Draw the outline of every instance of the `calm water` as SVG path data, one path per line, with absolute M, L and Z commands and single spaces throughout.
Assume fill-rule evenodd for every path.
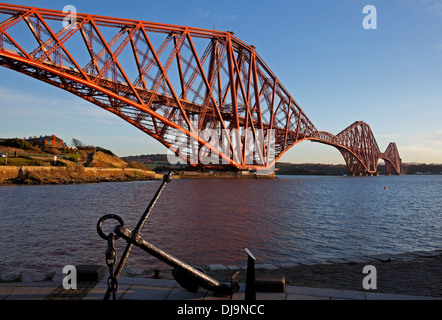
M 358 256 L 385 253 L 397 253 L 418 250 L 442 249 L 442 176 L 321 177 L 317 176 L 283 176 L 274 180 L 174 180 L 168 184 L 142 231 L 142 237 L 163 250 L 193 265 L 218 264 L 244 266 L 246 262 L 245 247 L 251 250 L 259 263 L 281 263 L 319 261 L 332 257 Z M 157 181 L 140 182 L 37 186 L 0 186 L 0 240 L 1 246 L 0 273 L 19 272 L 26 270 L 49 271 L 61 270 L 66 264 L 105 264 L 106 242 L 99 237 L 96 231 L 96 223 L 103 214 L 116 213 L 123 218 L 127 227 L 133 229 L 161 182 Z M 166 266 L 135 247 L 130 256 L 127 266 L 149 269 L 153 266 Z M 117 253 L 121 256 L 126 241 L 117 240 Z M 110 221 L 102 227 L 109 232 L 116 223 Z

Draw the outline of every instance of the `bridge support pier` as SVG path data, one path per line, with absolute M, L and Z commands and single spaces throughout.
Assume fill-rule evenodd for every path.
M 354 172 L 349 174 L 352 176 L 379 176 L 379 172 L 374 173 L 362 172 L 356 173 Z

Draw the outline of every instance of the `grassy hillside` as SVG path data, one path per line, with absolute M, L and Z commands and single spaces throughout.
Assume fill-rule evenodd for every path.
M 61 183 L 82 183 L 91 182 L 116 181 L 149 180 L 158 178 L 154 172 L 149 170 L 142 164 L 131 161 L 125 161 L 115 155 L 109 150 L 99 147 L 87 146 L 83 146 L 76 148 L 66 148 L 56 149 L 43 147 L 32 145 L 25 141 L 17 138 L 15 139 L 0 139 L 0 183 L 48 184 Z
M 167 159 L 167 155 L 165 154 L 152 154 L 150 155 L 142 155 L 132 156 L 122 157 L 121 159 L 131 163 L 138 163 L 143 165 L 152 170 L 158 167 L 166 167 L 170 165 Z
M 125 161 L 114 155 L 112 155 L 105 153 L 101 151 L 93 151 L 87 155 L 87 159 L 84 163 L 85 168 L 86 167 L 90 167 L 113 168 L 123 168 L 128 167 L 128 163 Z
M 57 149 L 33 145 L 22 139 L 15 138 L 13 139 L 5 139 L 0 142 L 0 166 L 62 166 L 67 167 L 79 165 L 85 167 L 108 168 L 127 168 L 148 169 L 139 163 L 132 161 L 125 161 L 114 154 L 109 150 L 100 147 L 88 146 L 83 146 L 76 148 L 63 148 Z

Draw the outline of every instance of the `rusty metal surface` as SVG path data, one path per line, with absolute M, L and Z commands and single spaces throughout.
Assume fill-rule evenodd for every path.
M 101 217 L 97 223 L 96 229 L 100 237 L 108 242 L 108 247 L 105 255 L 106 259 L 106 263 L 109 269 L 108 288 L 103 299 L 109 300 L 111 296 L 116 300 L 116 293 L 118 289 L 118 280 L 129 257 L 131 251 L 134 245 L 163 262 L 175 268 L 174 272 L 174 276 L 178 283 L 186 289 L 190 291 L 196 291 L 200 287 L 213 291 L 217 295 L 232 295 L 239 290 L 237 273 L 232 277 L 230 285 L 221 283 L 172 255 L 167 253 L 150 243 L 144 240 L 140 235 L 141 231 L 165 187 L 171 181 L 170 172 L 163 176 L 163 181 L 145 211 L 141 216 L 133 232 L 126 227 L 124 221 L 120 216 L 113 214 L 108 214 Z M 115 241 L 122 238 L 128 243 L 117 266 L 117 253 L 115 247 Z M 102 229 L 103 224 L 108 220 L 114 220 L 119 223 L 114 226 L 113 232 L 111 232 L 106 235 Z
M 384 159 L 389 173 L 400 174 L 400 160 L 396 145 L 392 142 L 384 153 L 380 152 L 370 127 L 362 122 L 356 122 L 337 135 L 317 130 L 305 113 L 252 46 L 247 44 L 228 32 L 77 13 L 74 24 L 69 28 L 62 26 L 67 14 L 61 11 L 0 3 L 0 12 L 10 17 L 0 23 L 0 65 L 45 82 L 74 94 L 118 116 L 154 138 L 192 166 L 196 167 L 233 168 L 239 170 L 262 170 L 271 168 L 286 151 L 301 141 L 310 140 L 332 145 L 340 150 L 351 174 L 376 173 L 378 159 Z M 124 67 L 127 63 L 136 66 L 137 73 L 131 74 Z M 15 25 L 21 25 L 20 33 L 29 32 L 29 36 L 15 35 Z M 28 38 L 36 40 L 37 46 L 27 50 L 30 45 Z M 237 133 L 223 137 L 219 132 Z M 180 148 L 190 142 L 196 143 L 190 147 Z M 78 61 L 89 61 L 81 66 Z M 206 132 L 219 133 L 214 136 Z

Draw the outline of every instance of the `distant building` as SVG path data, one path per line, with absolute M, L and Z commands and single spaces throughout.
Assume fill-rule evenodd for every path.
M 62 148 L 66 146 L 62 139 L 59 138 L 54 135 L 50 135 L 50 136 L 31 137 L 25 140 L 29 142 L 31 142 L 30 143 L 42 146 L 58 148 Z

